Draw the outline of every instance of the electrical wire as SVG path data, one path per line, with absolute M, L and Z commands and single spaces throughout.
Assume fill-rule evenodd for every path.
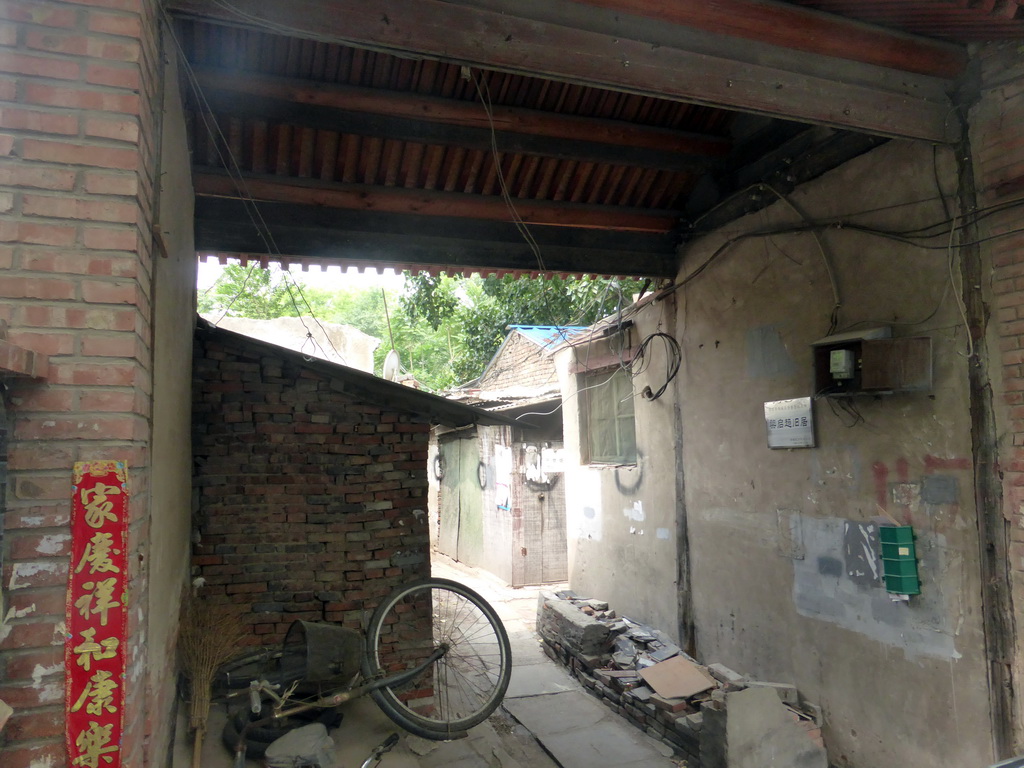
M 874 227 L 850 221 L 850 214 L 846 218 L 823 221 L 812 221 L 776 190 L 766 184 L 754 185 L 748 189 L 760 188 L 771 191 L 801 216 L 803 222 L 800 226 L 764 227 L 735 235 L 727 239 L 686 276 L 662 292 L 671 293 L 693 281 L 734 245 L 742 240 L 808 232 L 816 234 L 831 229 L 852 231 L 871 236 L 887 239 L 922 250 L 945 250 L 949 278 L 936 305 L 923 319 L 914 322 L 894 323 L 887 321 L 862 321 L 852 324 L 848 328 L 875 322 L 901 326 L 920 325 L 933 318 L 943 305 L 951 289 L 957 285 L 954 270 L 956 255 L 961 247 L 970 247 L 1024 232 L 1022 227 L 958 243 L 956 238 L 988 217 L 1024 206 L 1024 196 L 965 212 L 950 213 L 950 206 L 942 187 L 938 167 L 937 150 L 933 148 L 932 165 L 937 195 L 927 200 L 937 200 L 942 204 L 944 219 L 916 228 L 897 230 Z M 820 239 L 817 239 L 833 290 L 834 306 L 829 333 L 835 332 L 840 304 L 835 276 Z M 957 308 L 968 336 L 968 359 L 974 359 L 975 349 L 963 296 L 955 291 Z M 906 205 L 879 207 L 873 211 L 885 211 Z M 945 242 L 934 242 L 940 237 L 944 237 Z
M 196 100 L 198 115 L 219 159 L 235 186 L 246 213 L 257 232 L 267 245 L 268 252 L 280 258 L 282 254 L 275 241 L 271 230 L 247 185 L 243 172 L 215 118 L 182 45 L 175 32 L 173 22 L 165 8 L 163 14 L 191 90 Z M 309 316 L 320 330 L 338 359 L 344 361 L 344 357 L 334 346 L 326 329 L 314 313 L 301 288 L 287 269 L 282 269 L 285 279 L 285 286 L 300 321 L 307 333 L 307 340 L 313 340 L 315 345 L 323 349 L 315 339 L 300 310 L 292 289 L 299 294 L 300 299 L 309 312 Z M 228 304 L 215 326 L 223 320 L 231 306 L 243 292 L 255 266 L 253 263 L 248 274 L 238 293 Z M 226 3 L 221 3 L 226 7 L 231 7 Z
M 651 363 L 647 355 L 651 344 L 657 339 L 661 339 L 665 345 L 667 353 L 666 366 L 666 377 L 664 382 L 658 389 L 653 391 L 648 387 L 641 393 L 643 397 L 651 401 L 659 399 L 666 391 L 668 386 L 678 373 L 681 363 L 682 355 L 679 343 L 671 335 L 659 331 L 649 335 L 640 343 L 634 356 L 628 367 L 629 372 L 635 377 L 645 373 Z
M 848 402 L 845 398 L 836 398 L 830 397 L 826 399 L 833 414 L 840 422 L 845 421 L 839 412 L 841 410 L 847 415 L 851 417 L 850 423 L 843 424 L 846 428 L 853 428 L 858 424 L 867 421 L 863 415 L 852 402 Z
M 816 243 L 829 280 L 833 295 L 834 304 L 830 317 L 829 334 L 833 333 L 838 324 L 839 314 L 842 304 L 837 280 L 831 260 L 826 251 L 824 243 L 819 232 L 813 230 L 811 233 Z M 770 185 L 762 183 L 760 187 L 771 192 L 792 210 L 806 223 L 810 223 L 810 219 L 804 211 L 798 207 L 786 196 Z
M 612 381 L 612 377 L 608 377 L 600 383 L 583 387 L 578 387 L 569 397 L 563 398 L 558 403 L 552 410 L 544 412 L 528 412 L 520 414 L 514 417 L 516 421 L 527 416 L 535 415 L 536 416 L 547 416 L 552 415 L 563 409 L 567 403 L 586 392 L 596 390 L 608 385 Z
M 799 226 L 790 226 L 762 229 L 736 234 L 725 241 L 695 269 L 669 287 L 667 292 L 675 292 L 703 273 L 706 269 L 736 243 L 749 239 L 794 234 L 802 234 L 810 231 L 847 230 L 888 239 L 925 250 L 948 250 L 948 244 L 944 243 L 932 245 L 914 240 L 933 240 L 940 236 L 949 234 L 949 229 L 932 235 L 916 237 L 905 235 L 898 232 L 876 228 L 845 221 L 831 221 L 827 222 L 814 222 Z M 986 216 L 1011 208 L 1024 206 L 1024 198 L 995 206 L 992 211 L 975 213 L 974 217 L 968 220 L 961 219 L 956 225 L 957 230 L 979 221 L 979 215 Z M 1019 234 L 1024 233 L 1024 226 L 962 243 L 958 247 L 968 247 Z
M 493 115 L 493 106 L 487 81 L 482 78 L 478 78 L 475 72 L 470 68 L 466 68 L 479 96 L 488 120 L 490 139 L 490 144 L 495 171 L 502 196 L 514 224 L 532 252 L 542 273 L 547 271 L 544 262 L 539 244 L 535 239 L 513 203 L 512 197 L 507 185 L 502 167 Z
M 968 341 L 968 358 L 973 359 L 975 355 L 974 343 L 967 314 L 967 309 L 963 299 L 961 291 L 956 291 L 954 295 L 956 299 L 957 308 L 962 318 Z M 949 273 L 949 285 L 955 284 L 954 268 L 955 258 L 954 241 L 957 228 L 954 224 L 950 231 L 949 241 L 947 247 L 947 262 Z

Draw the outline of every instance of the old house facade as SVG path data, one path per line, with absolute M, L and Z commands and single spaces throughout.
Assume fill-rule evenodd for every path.
M 553 348 L 583 330 L 577 327 L 513 326 L 479 378 L 448 394 L 449 398 L 506 416 L 511 424 L 438 433 L 433 483 L 438 497 L 437 550 L 455 559 L 490 571 L 514 586 L 565 581 L 567 577 L 566 506 L 561 460 L 563 446 L 560 384 L 552 357 Z
M 567 393 L 584 377 L 642 394 L 604 422 L 588 412 L 587 428 L 602 434 L 567 477 L 571 579 L 614 600 L 622 584 L 641 584 L 644 618 L 675 630 L 697 653 L 759 676 L 790 678 L 823 707 L 830 759 L 839 766 L 984 764 L 1024 746 L 1021 622 L 1021 297 L 1024 90 L 1019 3 L 746 2 L 671 5 L 635 0 L 560 0 L 551 3 L 313 0 L 285 4 L 251 0 L 10 0 L 0 5 L 0 371 L 3 383 L 0 471 L 3 505 L 0 699 L 13 710 L 1 731 L 0 762 L 15 768 L 65 765 L 64 641 L 73 463 L 117 459 L 127 463 L 130 495 L 123 765 L 166 765 L 174 699 L 175 603 L 189 576 L 191 358 L 196 251 L 254 254 L 260 259 L 375 262 L 434 269 L 629 274 L 670 282 L 599 347 L 610 366 L 564 354 L 558 370 Z M 930 338 L 933 379 L 925 391 L 814 400 L 815 447 L 768 449 L 763 404 L 815 395 L 815 341 L 882 325 L 897 339 Z M 856 537 L 886 516 L 914 525 L 920 545 L 921 594 L 895 603 L 854 558 Z M 657 363 L 636 379 L 612 379 L 622 352 L 662 332 L 680 344 L 681 369 L 657 399 L 666 377 Z M 508 198 L 532 230 L 532 244 L 509 221 Z

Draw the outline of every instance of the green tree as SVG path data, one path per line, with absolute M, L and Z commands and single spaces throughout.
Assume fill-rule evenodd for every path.
M 468 381 L 480 375 L 505 337 L 509 325 L 588 325 L 629 303 L 642 284 L 636 280 L 585 278 L 542 278 L 486 277 L 456 278 L 406 273 L 406 291 L 401 300 L 405 315 L 414 322 L 425 322 L 437 332 L 444 331 L 450 338 L 450 367 L 452 384 Z
M 587 325 L 629 303 L 639 288 L 639 281 L 595 279 L 457 278 L 405 273 L 405 289 L 385 292 L 376 288 L 328 292 L 306 286 L 279 270 L 229 265 L 216 283 L 199 297 L 199 312 L 262 319 L 310 314 L 323 321 L 349 325 L 383 341 L 375 353 L 375 370 L 379 373 L 393 342 L 405 369 L 427 389 L 438 392 L 478 377 L 504 339 L 509 325 Z
M 198 312 L 239 317 L 262 319 L 317 314 L 321 314 L 329 308 L 330 296 L 324 292 L 305 286 L 290 273 L 279 270 L 264 269 L 255 264 L 246 266 L 232 264 L 226 266 L 222 274 L 212 286 L 198 297 Z

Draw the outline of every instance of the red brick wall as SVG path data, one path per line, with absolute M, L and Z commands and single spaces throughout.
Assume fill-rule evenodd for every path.
M 979 222 L 979 237 L 988 241 L 981 247 L 992 268 L 993 342 L 998 344 L 998 353 L 993 355 L 992 375 L 998 433 L 1004 436 L 999 446 L 1004 516 L 1009 523 L 1009 551 L 1012 594 L 1017 632 L 1014 668 L 1018 698 L 1024 679 L 1024 658 L 1019 639 L 1024 622 L 1024 231 L 1024 139 L 1024 60 L 1020 55 L 1020 44 L 1008 42 L 983 46 L 975 57 L 980 65 L 982 81 L 981 98 L 971 111 L 970 137 L 980 209 L 996 208 Z M 1017 703 L 1016 732 L 1023 733 L 1021 707 Z
M 132 561 L 127 720 L 123 750 L 125 764 L 142 765 L 147 704 L 139 681 L 146 664 L 144 629 L 133 606 L 146 604 L 145 554 L 147 537 L 150 358 L 150 274 L 157 127 L 158 55 L 154 0 L 11 0 L 0 4 L 0 303 L 0 320 L 8 321 L 10 343 L 51 356 L 49 374 L 45 381 L 12 380 L 7 403 L 11 421 L 9 486 L 5 500 L 2 585 L 10 618 L 0 635 L 0 697 L 16 709 L 0 741 L 0 765 L 17 768 L 32 764 L 63 765 L 63 626 L 71 469 L 77 459 L 124 458 L 131 468 Z
M 196 340 L 193 449 L 197 468 L 194 484 L 200 494 L 192 572 L 204 579 L 207 599 L 237 606 L 251 629 L 252 644 L 278 645 L 293 620 L 328 620 L 360 629 L 362 613 L 399 583 L 429 573 L 429 543 L 426 512 L 429 424 L 420 417 L 352 399 L 343 393 L 343 382 L 317 368 L 305 366 L 297 356 L 269 354 L 263 349 L 207 338 L 201 332 Z

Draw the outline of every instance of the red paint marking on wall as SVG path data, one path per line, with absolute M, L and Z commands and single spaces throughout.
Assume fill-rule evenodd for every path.
M 886 464 L 882 462 L 875 462 L 872 466 L 872 470 L 875 484 L 876 502 L 881 509 L 887 509 L 888 495 L 888 478 L 889 470 Z
M 944 470 L 971 470 L 971 462 L 969 458 L 946 458 L 930 455 L 926 455 L 924 458 L 925 469 L 929 471 Z
M 909 462 L 904 458 L 899 458 L 896 463 L 896 473 L 899 481 L 906 483 L 909 479 Z

